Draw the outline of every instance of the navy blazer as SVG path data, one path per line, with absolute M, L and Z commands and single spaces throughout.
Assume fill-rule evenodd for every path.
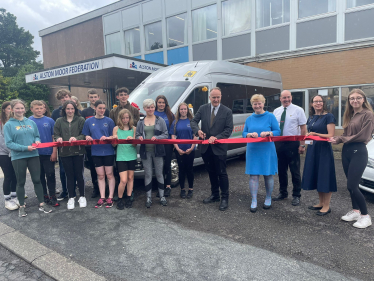
M 191 127 L 194 133 L 197 135 L 197 133 L 200 129 L 198 125 L 201 120 L 201 129 L 206 135 L 206 139 L 208 139 L 212 136 L 214 136 L 218 139 L 226 139 L 230 137 L 232 133 L 233 127 L 233 117 L 231 109 L 221 104 L 220 105 L 213 122 L 212 127 L 210 127 L 211 113 L 211 104 L 209 103 L 200 107 L 194 117 L 191 121 Z M 228 148 L 228 144 L 215 144 L 211 145 L 213 153 L 216 155 L 226 155 Z M 209 145 L 199 145 L 201 153 L 205 153 Z

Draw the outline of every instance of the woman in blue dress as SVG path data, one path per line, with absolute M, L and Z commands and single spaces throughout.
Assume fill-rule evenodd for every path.
M 315 214 L 322 216 L 326 215 L 331 212 L 330 203 L 332 192 L 337 192 L 337 187 L 334 160 L 332 148 L 330 143 L 323 141 L 313 141 L 313 145 L 309 144 L 307 150 L 302 181 L 302 189 L 307 190 L 313 190 L 317 189 L 319 196 L 319 204 L 307 207 L 311 210 L 320 210 Z M 326 104 L 322 96 L 318 95 L 312 98 L 310 103 L 309 118 L 307 122 L 308 135 L 313 136 L 317 136 L 327 138 L 334 136 L 335 130 L 335 119 L 332 113 L 327 113 Z
M 250 192 L 252 197 L 252 201 L 250 211 L 254 213 L 257 211 L 257 195 L 259 187 L 259 180 L 260 174 L 264 176 L 266 192 L 265 202 L 263 206 L 264 209 L 269 209 L 271 206 L 271 196 L 274 186 L 274 181 L 273 177 L 278 171 L 278 164 L 275 146 L 273 142 L 264 142 L 260 143 L 247 143 L 246 160 L 246 169 L 245 173 L 250 175 L 249 184 Z M 274 115 L 264 110 L 265 99 L 263 95 L 259 94 L 254 94 L 250 100 L 254 113 L 246 119 L 243 134 L 242 134 L 244 138 L 254 138 L 280 135 L 280 129 L 277 121 Z

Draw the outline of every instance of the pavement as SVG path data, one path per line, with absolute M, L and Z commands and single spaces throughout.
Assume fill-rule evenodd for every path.
M 302 191 L 301 206 L 291 206 L 291 198 L 273 204 L 270 210 L 259 209 L 255 215 L 249 212 L 251 201 L 248 186 L 248 176 L 244 175 L 245 161 L 237 159 L 227 162 L 230 182 L 230 207 L 225 213 L 218 210 L 219 203 L 204 205 L 201 200 L 210 195 L 209 178 L 203 167 L 195 167 L 195 186 L 194 197 L 190 200 L 179 198 L 179 188 L 174 188 L 167 207 L 160 206 L 158 198 L 153 193 L 153 206 L 149 209 L 144 208 L 145 196 L 140 182 L 136 180 L 135 201 L 132 209 L 94 209 L 96 200 L 90 198 L 92 188 L 86 187 L 88 207 L 67 211 L 66 200 L 50 214 L 40 213 L 32 187 L 31 179 L 27 180 L 26 191 L 30 198 L 26 200 L 28 216 L 20 219 L 17 212 L 0 209 L 0 244 L 46 275 L 57 280 L 228 280 L 374 280 L 374 227 L 361 230 L 353 228 L 351 223 L 340 222 L 340 217 L 350 210 L 351 204 L 340 160 L 336 160 L 338 192 L 333 195 L 331 205 L 332 213 L 324 217 L 317 216 L 306 207 L 317 202 L 318 196 L 315 191 Z M 261 179 L 258 201 L 259 208 L 263 204 L 265 193 L 264 183 Z M 366 194 L 369 212 L 374 213 L 374 196 Z M 275 189 L 273 195 L 277 194 L 278 180 L 275 176 Z M 0 197 L 0 206 L 5 203 Z M 89 178 L 87 169 L 84 177 Z M 0 250 L 0 263 L 2 254 Z

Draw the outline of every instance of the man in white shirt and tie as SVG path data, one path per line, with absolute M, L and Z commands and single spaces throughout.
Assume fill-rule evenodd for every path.
M 292 176 L 293 190 L 292 197 L 293 195 L 292 205 L 297 206 L 300 204 L 301 179 L 300 170 L 300 154 L 305 153 L 305 147 L 304 142 L 295 141 L 293 142 L 287 141 L 285 142 L 275 142 L 277 152 L 278 162 L 279 188 L 279 193 L 277 197 L 273 198 L 274 201 L 279 201 L 288 197 L 288 193 L 287 189 L 288 185 L 288 168 L 289 168 Z M 306 124 L 306 118 L 304 110 L 300 107 L 292 104 L 292 96 L 290 91 L 284 90 L 281 94 L 280 99 L 282 106 L 275 109 L 273 113 L 279 123 L 281 131 L 281 136 L 306 135 L 307 131 Z

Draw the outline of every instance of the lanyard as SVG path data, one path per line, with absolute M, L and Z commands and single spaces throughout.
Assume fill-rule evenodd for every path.
M 321 115 L 319 115 L 317 119 L 313 122 L 311 126 L 308 130 L 309 134 L 310 133 L 315 123 L 320 119 Z M 309 118 L 309 122 L 308 123 L 310 123 L 310 121 L 313 119 Z

